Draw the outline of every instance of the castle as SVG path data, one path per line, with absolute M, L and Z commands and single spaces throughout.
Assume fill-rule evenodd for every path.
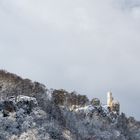
M 118 114 L 120 113 L 120 103 L 116 100 L 114 99 L 111 92 L 108 92 L 107 95 L 107 105 L 110 111 L 111 111 Z

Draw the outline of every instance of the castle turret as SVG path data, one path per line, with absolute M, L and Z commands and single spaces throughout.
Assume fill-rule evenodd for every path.
M 113 99 L 112 94 L 113 93 L 109 92 L 107 94 L 107 106 L 111 108 L 112 106 Z

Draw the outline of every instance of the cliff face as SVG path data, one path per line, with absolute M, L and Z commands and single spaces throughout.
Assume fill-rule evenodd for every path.
M 2 71 L 0 73 L 0 98 L 1 96 L 0 105 L 0 140 L 140 140 L 140 123 L 131 117 L 127 118 L 124 113 L 119 115 L 112 112 L 108 110 L 105 106 L 99 105 L 97 106 L 92 104 L 86 96 L 76 94 L 75 92 L 69 93 L 64 90 L 48 90 L 45 86 L 41 84 L 36 82 L 32 82 L 31 80 L 23 79 L 13 74 Z

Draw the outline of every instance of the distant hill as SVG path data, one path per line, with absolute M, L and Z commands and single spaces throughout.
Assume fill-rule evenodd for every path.
M 116 110 L 110 110 L 106 105 L 102 105 L 99 99 L 94 97 L 91 101 L 84 95 L 81 95 L 75 92 L 70 93 L 63 89 L 47 89 L 43 84 L 26 79 L 21 78 L 21 77 L 3 70 L 0 70 L 0 140 L 140 140 L 140 122 L 137 121 L 132 117 L 127 118 L 124 113 L 119 114 L 114 111 Z

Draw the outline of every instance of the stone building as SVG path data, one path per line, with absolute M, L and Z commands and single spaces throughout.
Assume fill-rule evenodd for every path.
M 110 110 L 111 111 L 118 114 L 120 113 L 120 103 L 116 100 L 114 99 L 111 92 L 108 92 L 107 95 L 107 105 Z

